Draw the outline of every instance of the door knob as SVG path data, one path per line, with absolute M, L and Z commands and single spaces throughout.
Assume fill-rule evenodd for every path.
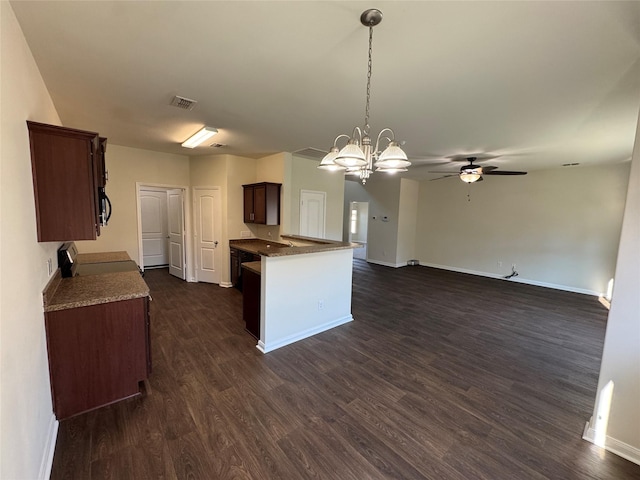
M 217 247 L 218 243 L 218 241 L 214 241 L 214 246 Z

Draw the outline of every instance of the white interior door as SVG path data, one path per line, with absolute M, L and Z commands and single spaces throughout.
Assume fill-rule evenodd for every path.
M 184 248 L 184 193 L 182 189 L 171 189 L 166 192 L 167 199 L 168 215 L 169 251 L 169 273 L 184 280 L 186 276 Z
M 167 195 L 165 189 L 157 190 L 140 190 L 141 229 L 143 253 L 143 268 L 168 265 L 168 231 L 167 208 Z
M 301 190 L 300 199 L 300 235 L 315 238 L 325 238 L 325 227 L 326 193 L 324 192 Z
M 218 248 L 220 240 L 221 224 L 221 209 L 219 189 L 211 188 L 194 188 L 194 195 L 196 226 L 195 233 L 196 255 L 196 277 L 199 282 L 220 283 L 221 250 Z

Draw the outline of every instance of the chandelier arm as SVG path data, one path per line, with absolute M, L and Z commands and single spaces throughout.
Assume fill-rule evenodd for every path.
M 391 142 L 391 141 L 395 141 L 395 135 L 392 129 L 388 128 L 383 128 L 385 129 L 381 130 L 377 137 L 376 143 L 375 146 L 374 155 L 376 155 L 380 152 L 379 148 L 379 144 L 380 140 L 385 132 L 390 132 L 391 134 L 391 138 L 387 137 L 384 137 Z
M 337 147 L 337 144 L 338 140 L 344 137 L 344 138 L 351 139 L 347 134 L 341 134 L 337 136 L 334 141 L 333 144 L 334 147 Z
M 358 136 L 357 143 L 359 146 L 362 142 L 362 129 L 361 131 L 360 127 L 357 126 L 353 128 L 352 136 L 350 137 L 350 141 L 354 141 L 356 138 L 356 132 Z

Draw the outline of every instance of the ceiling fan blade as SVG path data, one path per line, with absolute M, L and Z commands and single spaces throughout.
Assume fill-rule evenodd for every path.
M 507 171 L 497 170 L 495 171 L 488 171 L 490 172 L 483 171 L 484 176 L 485 175 L 502 175 L 506 176 L 513 175 L 526 175 L 527 173 L 528 172 L 514 171 Z
M 484 166 L 481 166 L 483 173 L 487 173 L 497 169 L 499 167 L 488 165 Z
M 452 177 L 458 176 L 458 174 L 449 174 L 451 175 L 447 175 L 433 179 L 429 180 L 432 181 L 438 180 L 442 179 Z

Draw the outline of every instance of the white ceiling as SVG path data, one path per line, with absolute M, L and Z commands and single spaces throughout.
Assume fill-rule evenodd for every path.
M 440 162 L 453 155 L 483 153 L 496 157 L 489 162 L 504 169 L 533 170 L 577 162 L 584 165 L 628 160 L 631 155 L 640 105 L 640 2 L 564 2 L 272 1 L 144 2 L 12 1 L 12 5 L 64 125 L 98 132 L 114 144 L 187 155 L 227 153 L 257 158 L 275 152 L 313 148 L 329 150 L 335 136 L 363 123 L 366 79 L 368 30 L 358 22 L 361 12 L 372 7 L 382 10 L 385 19 L 374 30 L 371 124 L 373 133 L 391 126 L 415 165 L 410 172 L 419 176 L 434 168 L 419 164 Z M 178 145 L 205 124 L 221 131 L 213 140 L 228 147 L 185 149 Z M 192 112 L 169 105 L 175 94 L 198 100 Z

